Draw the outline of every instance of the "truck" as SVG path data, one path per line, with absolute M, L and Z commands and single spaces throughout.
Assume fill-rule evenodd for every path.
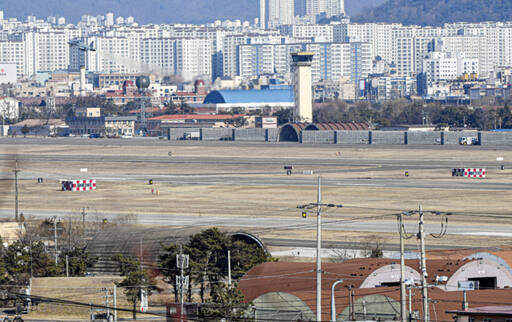
M 477 137 L 463 137 L 459 138 L 459 144 L 462 145 L 478 145 L 479 143 L 479 141 Z

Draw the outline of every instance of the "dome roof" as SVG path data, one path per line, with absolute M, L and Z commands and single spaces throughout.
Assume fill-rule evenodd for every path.
M 213 91 L 208 94 L 204 101 L 204 104 L 220 104 L 225 103 L 229 104 L 240 103 L 290 103 L 294 101 L 293 91 L 290 87 L 289 89 L 263 90 L 223 90 Z

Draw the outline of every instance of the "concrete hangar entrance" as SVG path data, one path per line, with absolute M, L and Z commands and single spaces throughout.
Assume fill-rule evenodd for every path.
M 301 142 L 302 131 L 340 131 L 363 130 L 368 130 L 369 126 L 367 123 L 350 122 L 346 123 L 287 123 L 280 127 L 278 135 L 278 142 Z

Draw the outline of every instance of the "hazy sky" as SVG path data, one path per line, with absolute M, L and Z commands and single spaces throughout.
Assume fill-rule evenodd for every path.
M 103 15 L 108 12 L 112 12 L 117 16 L 127 17 L 132 16 L 140 23 L 166 23 L 179 22 L 198 23 L 209 22 L 219 19 L 231 19 L 252 20 L 258 15 L 258 0 L 136 0 L 80 0 L 76 1 L 64 0 L 3 0 L 1 8 L 4 12 L 5 17 L 13 17 L 24 20 L 27 15 L 34 15 L 39 18 L 45 18 L 49 16 L 64 16 L 71 24 L 79 21 L 81 16 L 85 14 L 92 15 Z M 367 6 L 385 1 L 386 0 L 368 0 L 364 1 L 354 0 L 345 0 L 348 13 L 354 14 L 360 11 L 362 5 Z

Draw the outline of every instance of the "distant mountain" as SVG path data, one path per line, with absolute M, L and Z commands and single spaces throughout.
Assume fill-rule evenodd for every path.
M 397 22 L 405 24 L 432 25 L 440 25 L 451 22 L 469 22 L 492 21 L 501 21 L 512 20 L 512 0 L 388 0 L 388 1 L 365 12 L 353 17 L 352 21 L 359 22 Z
M 66 0 L 1 0 L 0 10 L 3 10 L 6 18 L 13 17 L 23 21 L 29 15 L 44 19 L 49 16 L 64 16 L 69 23 L 77 23 L 83 15 L 104 15 L 108 12 L 112 12 L 117 16 L 133 16 L 138 23 L 146 24 L 153 23 L 199 23 L 212 22 L 217 19 L 223 20 L 230 19 L 252 20 L 257 17 L 259 0 L 121 0 L 80 0 L 76 1 Z M 381 3 L 386 0 L 369 0 L 365 1 L 355 0 L 346 0 L 346 10 L 349 15 L 357 14 L 369 7 Z

